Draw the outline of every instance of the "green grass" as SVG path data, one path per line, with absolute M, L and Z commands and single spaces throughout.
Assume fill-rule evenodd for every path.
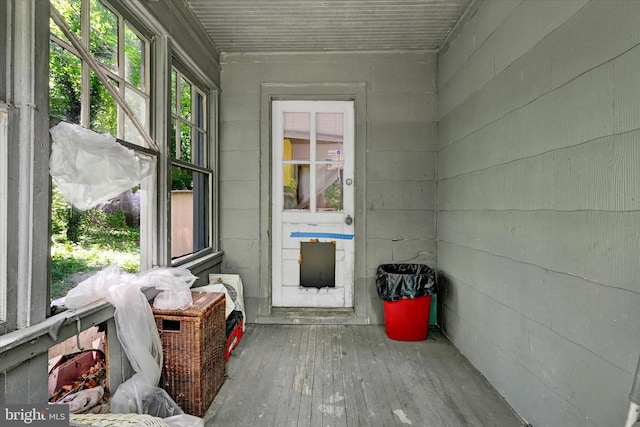
M 123 212 L 106 213 L 98 209 L 92 209 L 84 212 L 74 211 L 60 198 L 56 199 L 54 194 L 54 202 L 52 214 L 51 281 L 51 300 L 65 296 L 71 288 L 94 272 L 98 271 L 114 264 L 118 264 L 123 271 L 132 272 L 138 272 L 140 263 L 139 236 L 139 226 L 128 226 Z M 74 227 L 73 237 L 75 241 L 70 241 L 69 227 Z
M 51 289 L 51 300 L 56 299 L 66 295 L 69 290 L 75 286 L 74 279 L 78 274 L 95 272 L 114 264 L 118 264 L 122 270 L 130 272 L 139 272 L 139 251 L 137 247 L 126 250 L 117 250 L 108 246 L 96 244 L 86 247 L 76 244 L 64 242 L 52 245 L 51 278 L 52 282 Z

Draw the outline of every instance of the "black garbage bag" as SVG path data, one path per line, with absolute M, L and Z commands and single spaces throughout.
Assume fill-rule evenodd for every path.
M 383 264 L 378 267 L 376 274 L 376 283 L 379 296 L 384 300 L 389 301 L 396 301 L 405 298 L 413 299 L 421 296 L 432 295 L 436 293 L 436 288 L 435 273 L 429 266 L 422 264 Z

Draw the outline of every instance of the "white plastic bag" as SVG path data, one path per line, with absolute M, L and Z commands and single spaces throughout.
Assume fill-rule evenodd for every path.
M 190 288 L 198 277 L 191 274 L 188 270 L 176 268 L 156 268 L 140 274 L 138 280 L 141 287 L 145 288 L 152 287 L 160 291 L 156 296 L 153 304 L 154 308 L 172 310 L 183 310 L 192 305 L 193 301 Z
M 118 265 L 114 264 L 98 272 L 81 282 L 75 287 L 68 292 L 65 298 L 65 306 L 70 309 L 76 309 L 105 298 L 109 298 L 109 289 L 111 286 L 118 285 L 124 282 L 132 282 L 135 276 L 129 273 L 122 273 Z
M 147 383 L 154 385 L 158 384 L 160 378 L 162 363 L 162 346 L 151 308 L 144 294 L 134 286 L 126 283 L 110 287 L 108 300 L 115 308 L 114 319 L 119 340 L 134 370 L 143 376 Z
M 66 199 L 79 209 L 84 210 L 91 208 L 116 196 L 138 184 L 152 171 L 153 162 L 149 159 L 137 156 L 134 151 L 119 144 L 112 135 L 97 133 L 78 125 L 62 122 L 50 129 L 53 140 L 49 165 L 52 178 Z
M 110 404 L 110 409 L 112 413 L 130 413 L 147 414 L 162 418 L 170 417 L 183 414 L 184 413 L 166 391 L 159 387 L 147 383 L 138 372 L 131 378 L 119 386 L 112 398 Z

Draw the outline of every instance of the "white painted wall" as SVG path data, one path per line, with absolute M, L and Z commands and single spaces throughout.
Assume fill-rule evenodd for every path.
M 640 96 L 640 1 L 590 1 L 479 0 L 438 58 L 439 110 L 438 177 L 438 254 L 444 329 L 454 343 L 527 421 L 536 426 L 622 426 L 635 369 L 640 351 L 640 196 L 640 116 L 637 109 Z

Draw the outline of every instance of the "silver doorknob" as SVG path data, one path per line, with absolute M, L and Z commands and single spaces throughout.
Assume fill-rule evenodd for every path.
M 349 215 L 345 218 L 345 222 L 347 225 L 351 225 L 353 222 L 353 218 Z

